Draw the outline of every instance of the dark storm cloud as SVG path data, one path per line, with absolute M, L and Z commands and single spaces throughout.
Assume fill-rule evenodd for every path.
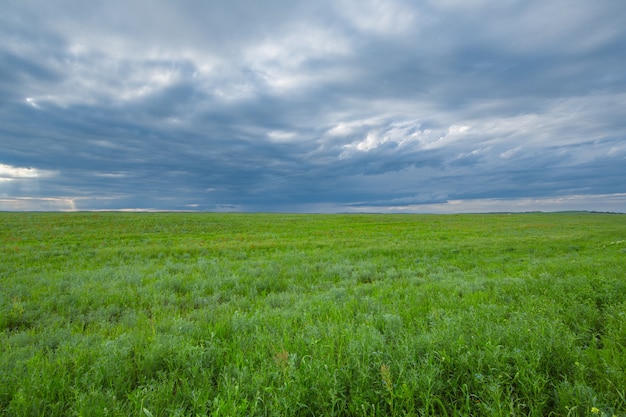
M 461 1 L 281 1 L 83 2 L 68 0 L 54 3 L 30 0 L 7 5 L 0 19 L 0 141 L 0 209 L 159 209 L 319 211 L 452 210 L 479 209 L 498 208 L 509 200 L 516 209 L 533 209 L 533 205 L 557 209 L 606 200 L 612 208 L 625 200 L 626 124 L 622 113 L 626 105 L 625 6 L 619 1 Z

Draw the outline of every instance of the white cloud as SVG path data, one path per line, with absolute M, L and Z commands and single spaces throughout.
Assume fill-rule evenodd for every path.
M 39 109 L 40 107 L 37 103 L 36 99 L 35 99 L 31 97 L 27 97 L 25 100 L 28 104 L 35 108 Z
M 374 117 L 370 118 L 348 121 L 342 121 L 336 124 L 326 132 L 327 136 L 332 137 L 345 137 L 350 136 L 358 132 L 363 128 L 367 128 L 375 126 L 378 126 L 384 122 L 384 119 L 381 117 Z
M 540 211 L 550 212 L 565 211 L 581 211 L 618 212 L 622 213 L 626 212 L 626 194 L 622 193 L 615 194 L 589 195 L 570 195 L 557 197 L 519 198 L 508 198 L 450 200 L 444 203 L 377 206 L 368 206 L 348 207 L 347 211 L 360 212 L 406 213 L 436 213 L 440 214 L 455 213 L 517 212 Z
M 608 156 L 616 156 L 623 152 L 621 152 L 621 150 L 623 148 L 616 146 L 612 146 L 606 154 Z
M 421 123 L 417 120 L 406 120 L 389 122 L 381 118 L 373 118 L 367 120 L 349 123 L 340 123 L 328 132 L 330 136 L 348 136 L 356 130 L 365 127 L 371 127 L 365 135 L 365 138 L 343 146 L 347 150 L 370 151 L 375 149 L 386 143 L 394 143 L 399 146 L 403 146 L 411 144 L 419 145 L 425 142 L 431 142 L 427 138 L 433 131 L 429 129 L 421 130 Z
M 267 135 L 271 141 L 276 142 L 288 142 L 292 141 L 298 137 L 298 136 L 297 132 L 291 131 L 287 131 L 275 130 L 267 133 Z
M 276 66 L 293 69 L 299 68 L 308 61 L 315 59 L 343 56 L 351 52 L 350 42 L 338 32 L 309 24 L 297 22 L 279 32 L 267 37 L 260 42 L 251 45 L 244 55 L 246 61 L 261 66 Z
M 386 137 L 382 137 L 374 133 L 369 133 L 364 140 L 356 144 L 356 149 L 360 151 L 369 151 L 376 148 L 387 141 Z
M 49 171 L 36 169 L 31 167 L 27 168 L 21 167 L 17 167 L 9 165 L 4 164 L 0 164 L 0 179 L 8 180 L 19 179 L 33 179 L 52 176 L 55 172 Z
M 76 205 L 74 199 L 70 198 L 33 198 L 21 197 L 19 198 L 0 198 L 0 211 L 76 211 Z
M 499 154 L 499 157 L 503 159 L 508 159 L 512 157 L 518 153 L 522 148 L 521 146 L 517 146 L 517 147 L 509 149 Z
M 445 132 L 440 136 L 435 138 L 429 137 L 422 137 L 422 145 L 423 149 L 435 149 L 450 146 L 452 143 L 463 139 L 470 129 L 471 126 L 454 124 L 449 126 Z
M 281 94 L 315 86 L 329 80 L 338 81 L 347 77 L 348 73 L 333 65 L 318 65 L 314 68 L 309 68 L 309 64 L 319 61 L 328 62 L 348 55 L 353 51 L 349 41 L 340 33 L 327 28 L 323 28 L 303 23 L 293 23 L 293 25 L 260 41 L 249 46 L 243 55 L 243 62 L 262 78 L 266 84 L 274 91 Z
M 380 35 L 398 35 L 412 28 L 415 20 L 415 13 L 416 9 L 399 1 L 393 0 L 344 0 L 337 3 L 340 7 L 339 12 L 356 27 L 360 30 Z

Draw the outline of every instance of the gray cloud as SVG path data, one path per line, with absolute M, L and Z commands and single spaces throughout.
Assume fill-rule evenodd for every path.
M 603 195 L 613 208 L 625 193 L 626 125 L 622 112 L 626 105 L 626 58 L 624 54 L 626 6 L 616 1 L 590 2 L 579 0 L 476 2 L 456 1 L 281 1 L 149 2 L 141 0 L 84 3 L 71 0 L 53 3 L 31 0 L 8 5 L 0 18 L 0 138 L 0 209 L 169 209 L 323 211 L 402 210 L 463 210 L 459 201 L 470 207 L 501 207 L 506 199 L 516 208 L 532 209 L 532 203 L 555 197 L 579 206 L 585 195 L 591 207 Z

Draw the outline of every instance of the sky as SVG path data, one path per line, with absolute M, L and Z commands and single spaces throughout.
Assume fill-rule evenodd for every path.
M 622 0 L 181 0 L 54 0 L 2 1 L 0 16 L 0 210 L 182 210 L 263 212 L 370 212 L 429 213 L 586 210 L 626 212 L 626 2 Z

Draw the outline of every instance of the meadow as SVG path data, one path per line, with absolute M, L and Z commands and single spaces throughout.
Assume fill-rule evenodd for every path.
M 626 215 L 591 213 L 544 213 L 469 215 L 326 215 L 175 213 L 0 213 L 0 416 L 626 416 Z

